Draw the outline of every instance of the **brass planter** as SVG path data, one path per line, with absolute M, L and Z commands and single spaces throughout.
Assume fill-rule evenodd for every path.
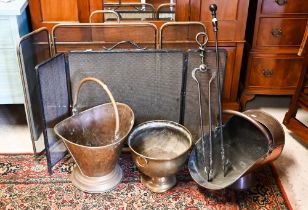
M 132 152 L 132 156 L 135 163 L 138 168 L 142 173 L 141 178 L 141 182 L 153 192 L 163 192 L 173 187 L 176 183 L 176 179 L 175 174 L 182 168 L 186 161 L 188 152 L 192 145 L 192 137 L 189 131 L 183 126 L 174 122 L 159 120 L 154 121 L 149 121 L 141 124 L 133 130 L 128 139 L 128 144 Z

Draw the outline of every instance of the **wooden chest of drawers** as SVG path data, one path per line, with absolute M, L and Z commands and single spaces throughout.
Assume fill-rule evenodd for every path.
M 256 7 L 256 14 L 254 22 L 254 31 L 252 39 L 252 48 L 249 54 L 247 67 L 244 84 L 244 89 L 240 101 L 243 109 L 247 102 L 255 97 L 256 94 L 277 95 L 292 95 L 294 91 L 304 64 L 304 56 L 300 57 L 296 55 L 305 31 L 305 27 L 308 19 L 308 1 L 280 0 L 260 0 L 255 2 L 251 1 L 251 10 Z M 248 38 L 253 34 L 246 34 Z

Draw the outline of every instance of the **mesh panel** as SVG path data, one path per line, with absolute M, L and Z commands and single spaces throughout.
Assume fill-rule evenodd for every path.
M 30 128 L 32 140 L 37 141 L 40 137 L 42 133 L 42 120 L 40 105 L 38 89 L 37 84 L 37 78 L 35 68 L 36 65 L 47 59 L 51 58 L 50 51 L 49 38 L 49 34 L 47 30 L 43 30 L 41 31 L 32 33 L 24 38 L 20 43 L 18 51 L 21 67 L 21 74 L 25 100 L 25 106 L 27 114 L 28 123 Z
M 63 158 L 66 153 L 66 149 L 61 139 L 57 137 L 53 129 L 56 124 L 69 116 L 69 98 L 66 72 L 64 56 L 65 55 L 61 54 L 41 65 L 37 67 L 40 94 L 42 103 L 41 102 L 43 112 L 44 138 L 45 142 L 48 165 L 49 172 L 52 173 L 51 169 L 57 162 Z
M 93 76 L 103 81 L 110 89 L 114 96 L 116 101 L 128 104 L 133 110 L 138 124 L 147 120 L 164 119 L 178 122 L 180 114 L 182 80 L 184 60 L 182 52 L 152 51 L 120 51 L 118 52 L 75 52 L 69 53 L 68 60 L 69 58 L 70 73 L 72 89 L 72 93 L 75 93 L 79 81 L 86 76 Z M 79 106 L 83 109 L 107 102 L 109 101 L 101 89 L 94 85 L 90 84 L 86 84 L 84 88 L 81 89 L 79 97 Z
M 114 45 L 119 42 L 128 40 L 138 44 L 139 46 L 154 49 L 156 48 L 157 28 L 156 30 L 155 25 L 148 23 L 137 24 L 121 23 L 115 24 L 89 24 L 67 25 L 60 25 L 55 27 L 53 36 L 55 45 L 56 52 L 66 52 L 70 50 L 79 50 L 96 49 L 101 50 L 105 47 L 108 48 Z M 131 44 L 124 46 L 120 46 L 123 48 L 132 48 Z
M 199 52 L 195 51 L 189 51 L 188 54 L 188 61 L 187 78 L 186 89 L 185 104 L 184 125 L 189 129 L 193 136 L 194 141 L 198 140 L 201 136 L 200 129 L 199 100 L 198 99 L 198 88 L 197 83 L 193 80 L 192 75 L 192 71 L 200 66 L 200 59 Z M 198 72 L 197 78 L 200 83 L 201 87 L 203 118 L 204 131 L 208 133 L 209 119 L 209 99 L 208 95 L 209 87 L 208 83 L 212 75 L 216 70 L 216 54 L 214 50 L 207 50 L 206 55 L 206 62 L 205 62 L 208 67 L 208 72 L 202 73 Z M 213 115 L 212 116 L 213 126 L 215 126 L 217 122 L 218 108 L 217 79 L 214 80 L 211 86 L 211 98 L 212 110 Z M 223 83 L 226 64 L 226 51 L 221 49 L 219 53 L 220 57 L 221 88 L 223 87 Z

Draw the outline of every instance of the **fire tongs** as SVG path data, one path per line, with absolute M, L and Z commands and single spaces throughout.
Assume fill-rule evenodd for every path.
M 213 179 L 214 175 L 213 170 L 213 135 L 219 135 L 221 147 L 220 148 L 224 176 L 226 175 L 228 166 L 230 165 L 230 161 L 226 158 L 225 154 L 224 145 L 222 123 L 222 119 L 221 96 L 220 75 L 219 68 L 219 56 L 217 47 L 216 49 L 216 63 L 217 67 L 216 71 L 209 71 L 207 66 L 205 62 L 206 50 L 206 46 L 208 41 L 208 37 L 206 33 L 201 32 L 196 35 L 196 41 L 199 46 L 200 55 L 201 61 L 201 65 L 197 68 L 192 71 L 192 78 L 196 81 L 198 90 L 199 109 L 200 121 L 200 126 L 202 146 L 202 153 L 204 164 L 204 171 L 206 175 L 209 182 Z M 208 141 L 206 146 L 206 141 L 205 136 L 203 119 L 202 98 L 200 81 L 199 83 L 196 75 L 199 71 L 202 74 L 206 73 L 211 74 L 208 83 L 208 122 L 209 126 Z M 211 90 L 214 79 L 216 79 L 217 84 L 218 106 L 218 119 L 214 122 L 217 122 L 213 131 L 213 114 Z M 208 148 L 208 160 L 207 162 L 205 148 Z M 203 42 L 201 41 L 203 38 Z

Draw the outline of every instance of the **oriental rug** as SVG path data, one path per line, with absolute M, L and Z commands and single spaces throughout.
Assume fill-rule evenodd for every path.
M 241 209 L 245 209 L 249 210 L 256 209 L 270 210 L 275 209 L 289 209 L 291 208 L 276 176 L 275 172 L 271 166 L 267 166 L 257 170 L 255 173 L 257 184 L 249 190 L 239 192 L 229 189 L 218 191 L 210 191 L 198 186 L 191 178 L 187 169 L 183 169 L 177 176 L 178 182 L 176 186 L 170 190 L 164 193 L 154 193 L 150 191 L 140 183 L 139 173 L 131 159 L 130 154 L 122 154 L 120 158 L 119 162 L 124 172 L 124 177 L 121 183 L 113 190 L 109 192 L 98 194 L 91 194 L 82 192 L 73 186 L 69 180 L 69 176 L 75 164 L 69 155 L 65 158 L 54 167 L 54 174 L 50 176 L 47 171 L 46 159 L 43 155 L 35 158 L 33 155 L 0 155 L 0 209 L 73 209 L 82 209 L 86 210 L 95 209 L 144 209 L 148 210 L 153 209 L 188 209 L 192 210 L 199 209 L 222 209 L 226 210 Z

